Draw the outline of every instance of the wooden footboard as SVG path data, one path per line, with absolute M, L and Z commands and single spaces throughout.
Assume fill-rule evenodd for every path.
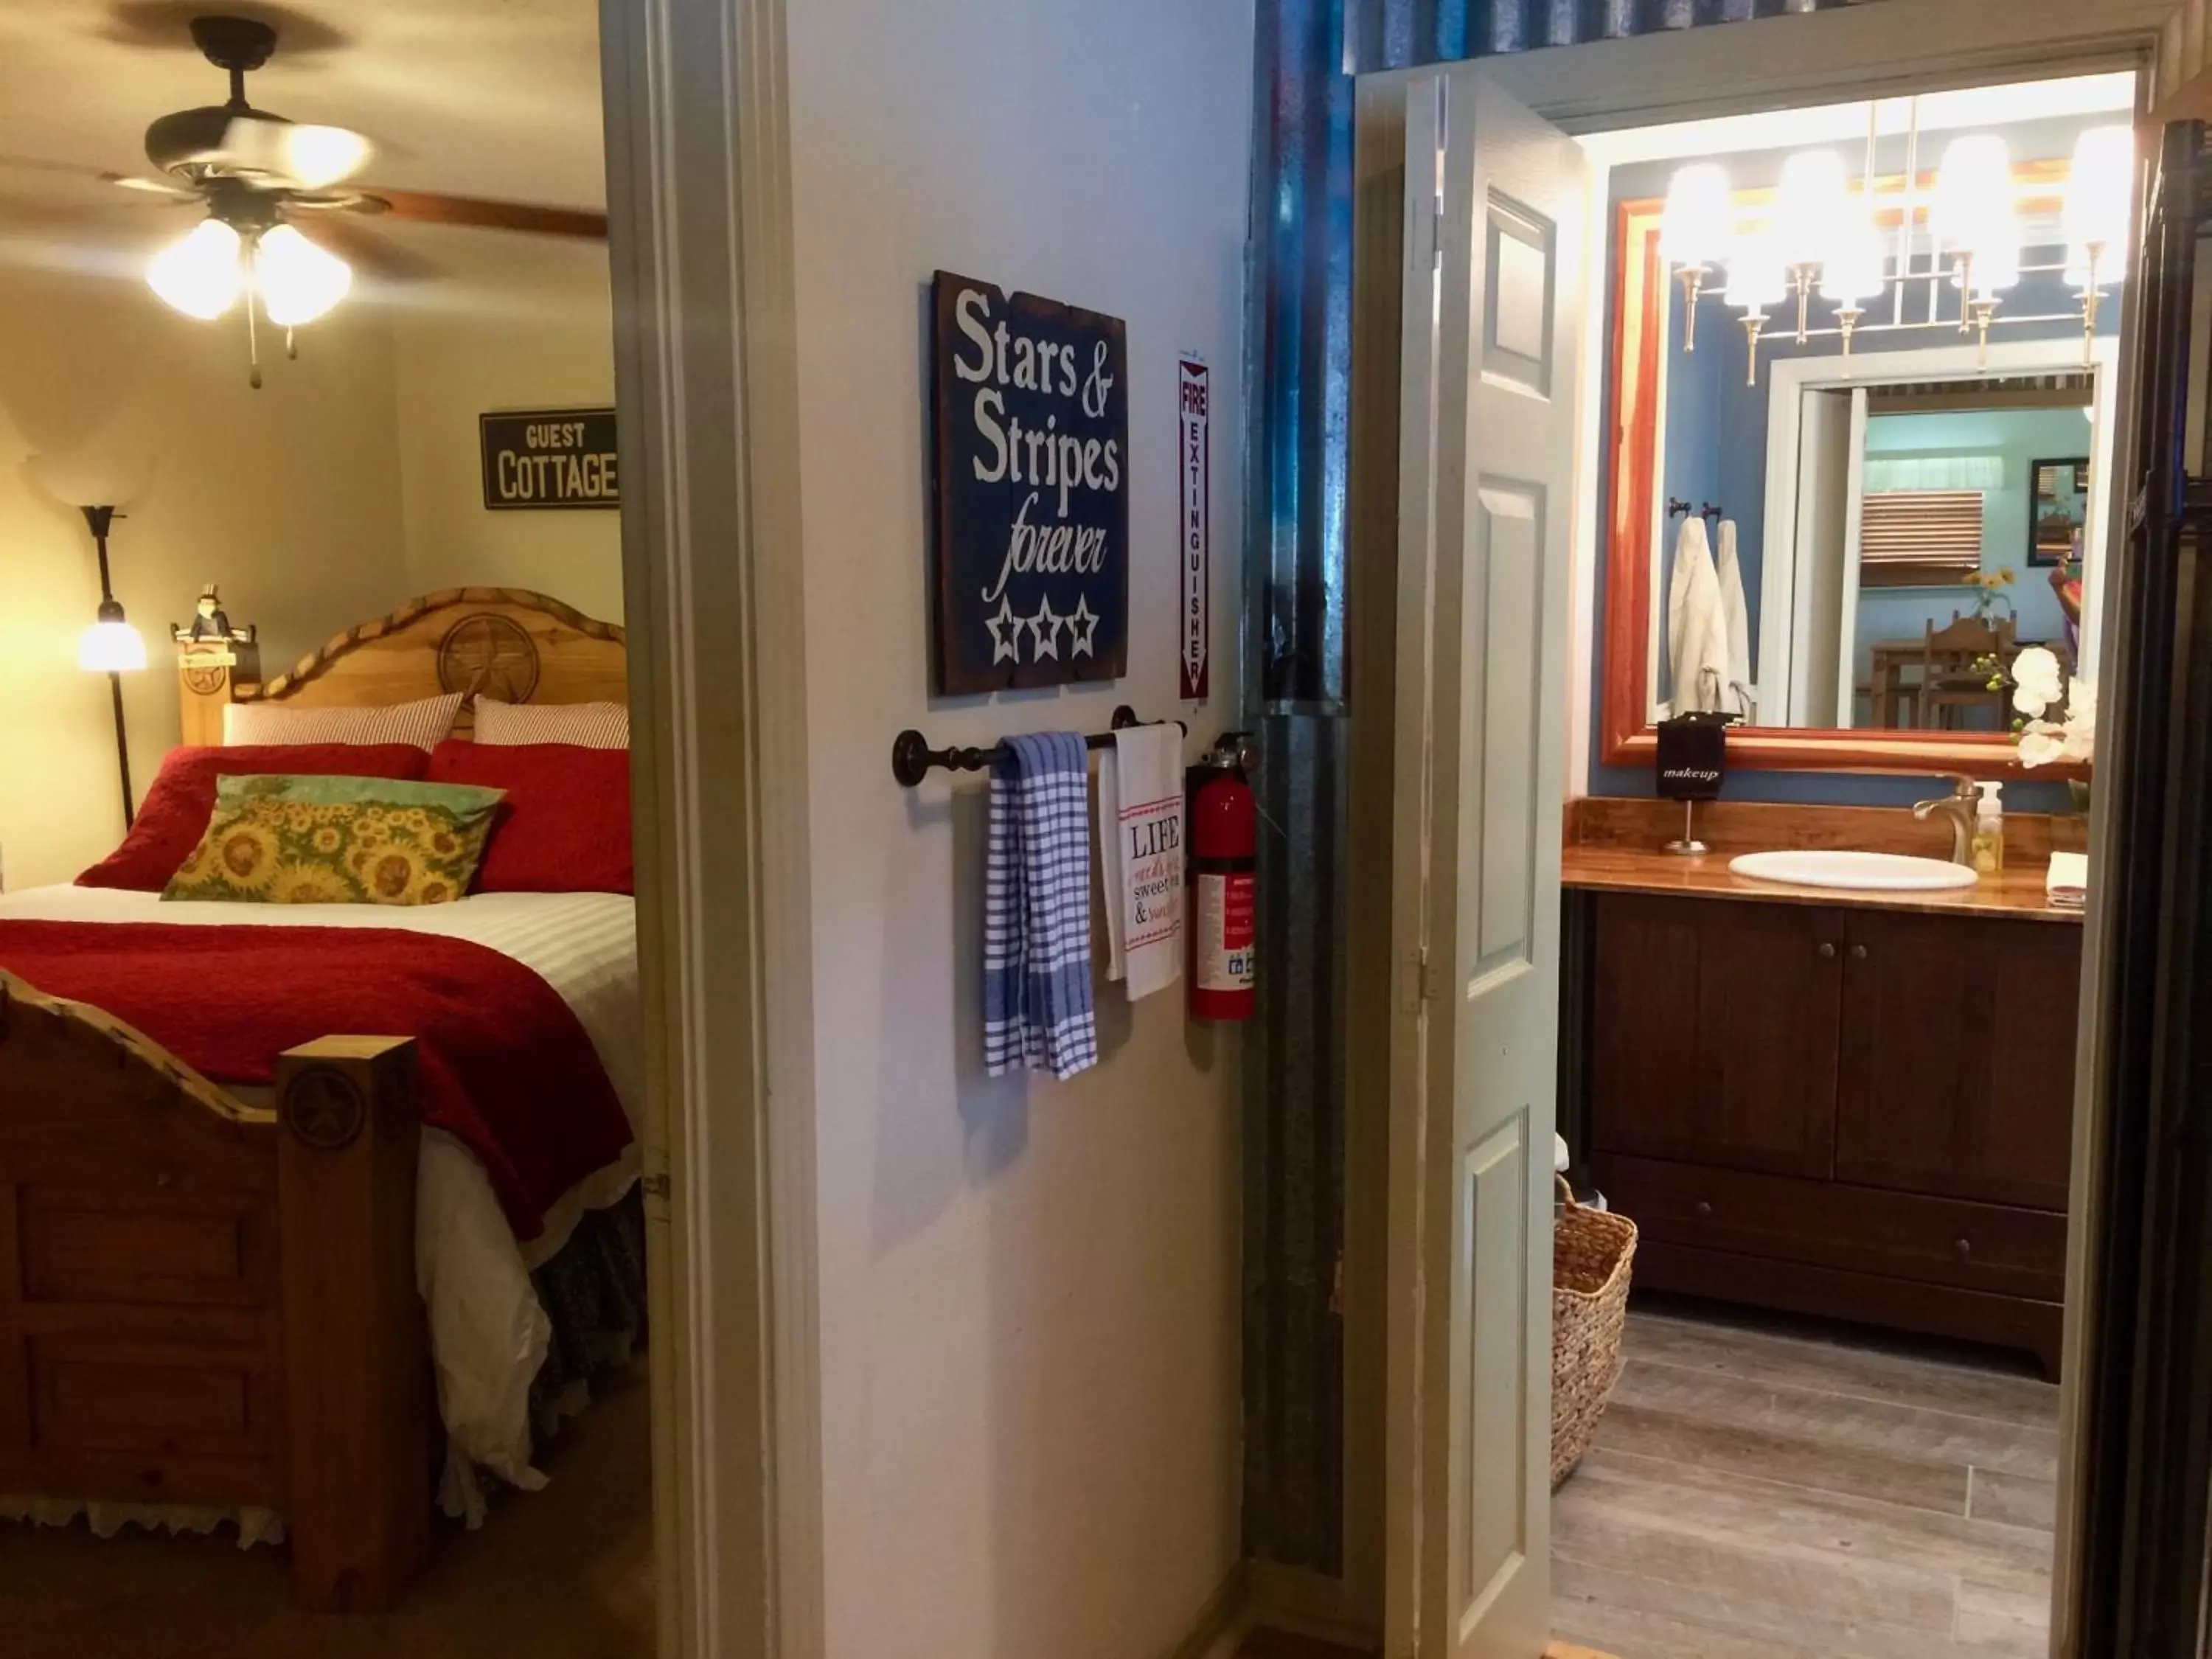
M 369 1611 L 392 1606 L 424 1565 L 430 1503 L 430 1392 L 425 1320 L 414 1279 L 413 1218 L 419 1122 L 412 1092 L 412 1046 L 399 1039 L 332 1037 L 291 1052 L 279 1061 L 276 1111 L 248 1109 L 133 1030 L 94 1009 L 51 999 L 0 972 L 0 1494 L 276 1509 L 288 1518 L 295 1601 L 319 1611 Z

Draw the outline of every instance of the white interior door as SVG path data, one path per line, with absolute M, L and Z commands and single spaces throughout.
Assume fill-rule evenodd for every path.
M 1413 1516 L 1401 1577 L 1390 1650 L 1438 1659 L 1536 1659 L 1547 1641 L 1551 1236 L 1564 722 L 1584 184 L 1581 149 L 1499 90 L 1480 69 L 1462 65 L 1409 82 L 1401 396 L 1394 936 L 1405 977 L 1393 1048 L 1393 1222 L 1411 1229 L 1393 1297 L 1419 1310 L 1394 1331 L 1391 1355 L 1415 1419 L 1407 1457 L 1392 1468 L 1394 1512 Z
M 1763 579 L 1763 592 L 1780 597 L 1794 593 L 1794 604 L 1774 602 L 1767 613 L 1766 647 L 1772 649 L 1778 633 L 1785 636 L 1775 660 L 1790 666 L 1786 682 L 1778 674 L 1772 683 L 1791 688 L 1786 723 L 1818 728 L 1852 725 L 1848 702 L 1840 712 L 1834 704 L 1838 647 L 1843 628 L 1844 571 L 1850 562 L 1854 389 L 1808 388 L 1802 393 L 1794 525 L 1790 527 L 1788 583 L 1773 580 L 1784 560 L 1779 555 Z M 1767 665 L 1762 660 L 1759 678 L 1767 682 Z
M 1832 726 L 1843 729 L 1856 725 L 1856 652 L 1861 580 L 1864 463 L 1869 418 L 1869 398 L 1862 386 L 1850 392 L 1844 500 L 1844 524 L 1837 618 L 1831 636 L 1835 640 L 1834 708 Z M 1875 717 L 1870 709 L 1868 723 L 1874 724 Z

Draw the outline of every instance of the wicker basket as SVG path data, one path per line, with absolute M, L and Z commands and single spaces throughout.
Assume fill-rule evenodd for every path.
M 1620 1216 L 1577 1204 L 1565 1180 L 1557 1181 L 1564 1202 L 1555 1221 L 1553 1309 L 1553 1372 L 1551 1482 L 1554 1489 L 1572 1472 L 1591 1442 L 1620 1371 L 1622 1334 L 1638 1231 L 1633 1223 Z

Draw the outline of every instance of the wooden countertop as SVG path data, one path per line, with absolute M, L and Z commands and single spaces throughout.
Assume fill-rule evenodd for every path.
M 2051 906 L 2045 895 L 2045 866 L 2009 866 L 1997 877 L 1983 878 L 1975 887 L 1932 891 L 1835 889 L 1786 884 L 1736 876 L 1728 867 L 1739 849 L 1687 857 L 1652 850 L 1571 845 L 1564 849 L 1561 880 L 1565 887 L 1771 902 L 1894 909 L 1929 913 L 1960 912 L 2079 924 L 2082 912 Z
M 1916 820 L 1903 809 L 1825 806 L 1723 801 L 1699 806 L 1697 832 L 1714 850 L 1698 858 L 1667 854 L 1659 848 L 1681 831 L 1680 804 L 1629 798 L 1585 798 L 1571 803 L 1561 877 L 1565 887 L 1749 901 L 1998 916 L 2079 924 L 2082 912 L 2050 905 L 2045 893 L 2045 874 L 2052 849 L 2081 850 L 2084 831 L 2079 821 L 2029 814 L 2006 815 L 2007 866 L 1998 877 L 1984 878 L 1972 888 L 1919 892 L 1798 886 L 1737 877 L 1728 869 L 1730 859 L 1745 852 L 1790 848 L 1848 848 L 1946 858 L 1950 847 L 1948 824 Z

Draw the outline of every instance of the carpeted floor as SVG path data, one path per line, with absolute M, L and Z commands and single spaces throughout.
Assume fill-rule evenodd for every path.
M 239 1551 L 230 1535 L 168 1538 L 133 1529 L 109 1540 L 93 1538 L 81 1523 L 64 1530 L 0 1524 L 0 1656 L 12 1659 L 84 1659 L 126 1655 L 135 1659 L 352 1659 L 395 1655 L 420 1659 L 509 1654 L 532 1659 L 649 1659 L 654 1636 L 648 1401 L 645 1366 L 595 1379 L 596 1403 L 540 1454 L 551 1484 L 538 1494 L 505 1493 L 483 1530 L 471 1534 L 441 1521 L 428 1573 L 398 1612 L 374 1617 L 320 1618 L 292 1609 L 283 1551 Z

